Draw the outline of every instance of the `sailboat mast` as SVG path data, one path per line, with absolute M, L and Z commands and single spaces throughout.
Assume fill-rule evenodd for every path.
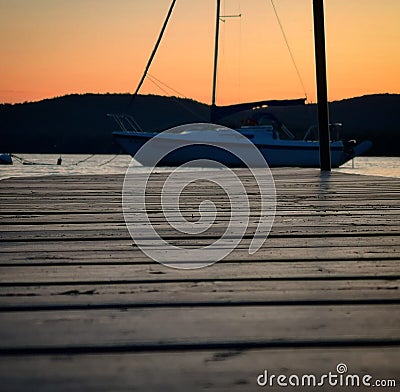
M 216 95 L 217 73 L 218 60 L 219 42 L 219 36 L 220 14 L 220 8 L 221 2 L 222 1 L 218 0 L 215 2 L 217 3 L 216 14 L 215 40 L 214 53 L 214 62 L 213 77 L 212 94 L 211 115 L 211 122 L 213 117 L 213 112 L 216 105 Z
M 160 44 L 165 31 L 172 13 L 174 7 L 176 2 L 176 0 L 172 0 L 172 2 L 169 9 L 161 30 L 157 39 L 157 40 L 150 57 L 148 61 L 144 72 L 142 76 L 132 97 L 131 102 L 136 97 L 147 75 L 149 69 L 157 51 Z

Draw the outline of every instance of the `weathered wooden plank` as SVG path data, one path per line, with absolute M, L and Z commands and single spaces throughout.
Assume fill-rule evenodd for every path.
M 16 350 L 43 350 L 56 348 L 59 353 L 71 349 L 104 347 L 127 346 L 132 349 L 154 349 L 158 347 L 191 346 L 223 345 L 242 346 L 306 345 L 330 343 L 351 344 L 400 344 L 400 305 L 381 305 L 293 306 L 228 306 L 161 308 L 152 308 L 77 310 L 62 311 L 0 312 L 0 353 L 4 354 Z
M 18 215 L 8 214 L 3 214 L 0 210 L 0 230 L 4 232 L 4 226 L 8 225 L 13 227 L 24 226 L 55 225 L 67 224 L 70 225 L 101 225 L 105 224 L 110 225 L 124 224 L 124 219 L 121 211 L 115 213 L 105 212 L 96 212 L 77 214 L 71 213 L 70 211 L 57 214 L 36 214 L 30 215 L 22 214 Z M 291 224 L 296 224 L 302 222 L 313 222 L 314 219 L 321 219 L 327 222 L 341 222 L 345 223 L 352 222 L 360 224 L 368 219 L 375 222 L 378 225 L 382 223 L 389 222 L 393 225 L 398 225 L 400 221 L 400 214 L 394 210 L 387 209 L 376 212 L 370 210 L 344 211 L 317 211 L 313 210 L 305 211 L 287 210 L 283 211 L 277 211 L 275 217 L 275 223 L 287 222 L 291 221 Z M 223 215 L 219 219 L 225 219 Z M 156 217 L 156 213 L 152 216 Z
M 377 187 L 368 187 L 368 185 L 362 189 L 349 187 L 345 188 L 339 187 L 322 192 L 318 189 L 309 189 L 303 186 L 287 188 L 283 187 L 277 187 L 276 190 L 280 201 L 287 201 L 293 198 L 303 200 L 317 200 L 322 199 L 334 201 L 351 200 L 356 196 L 361 199 L 367 199 L 369 195 L 373 195 L 379 200 L 384 201 L 385 199 L 394 200 L 400 189 L 400 187 L 389 187 L 389 189 L 384 189 Z M 2 195 L 0 187 L 0 199 L 2 203 L 19 205 L 28 200 L 34 202 L 34 204 L 40 204 L 42 200 L 51 199 L 58 202 L 62 201 L 65 202 L 77 203 L 84 202 L 85 198 L 88 200 L 92 200 L 96 199 L 102 202 L 117 202 L 120 198 L 122 188 L 113 190 L 105 189 L 96 193 L 89 190 L 74 191 L 57 189 L 53 192 L 44 192 L 30 191 L 22 192 L 17 190 L 12 193 L 19 198 L 11 200 L 5 192 Z M 217 197 L 224 198 L 224 194 L 215 189 L 202 186 L 199 190 L 199 192 L 185 191 L 183 197 L 196 200 L 201 194 L 207 194 L 211 197 Z M 151 202 L 157 200 L 155 192 L 160 190 L 151 188 L 147 190 L 154 193 L 150 193 L 145 197 Z M 251 197 L 256 201 L 257 194 L 256 189 L 249 187 L 247 193 Z
M 311 200 L 310 202 L 296 204 L 289 202 L 283 205 L 278 205 L 278 209 L 282 214 L 286 211 L 296 213 L 307 212 L 311 210 L 315 210 L 319 213 L 326 213 L 338 211 L 359 212 L 369 211 L 373 213 L 380 213 L 380 211 L 385 210 L 391 213 L 399 214 L 400 208 L 397 201 L 393 200 L 389 202 L 367 202 L 360 200 L 356 202 L 347 201 L 337 202 L 315 202 Z M 83 203 L 74 203 L 68 204 L 68 209 L 66 203 L 62 203 L 58 204 L 54 202 L 49 202 L 45 205 L 22 205 L 16 208 L 12 207 L 2 206 L 1 214 L 16 215 L 48 215 L 63 214 L 67 211 L 73 214 L 96 214 L 111 213 L 120 214 L 121 210 L 121 205 L 117 202 L 107 203 L 109 204 L 99 203 L 96 206 Z M 156 205 L 153 209 L 150 205 L 149 212 L 160 210 Z
M 344 173 L 336 171 L 332 171 L 329 175 L 322 173 L 317 169 L 295 168 L 272 168 L 271 172 L 277 181 L 281 180 L 287 183 L 291 181 L 298 183 L 315 181 L 320 182 L 322 181 L 332 183 L 336 181 L 343 182 L 347 182 L 354 185 L 366 183 L 368 184 L 377 182 L 388 183 L 399 182 L 393 178 L 374 176 L 368 176 Z M 34 181 L 37 186 L 45 186 L 49 184 L 56 184 L 60 186 L 66 186 L 72 184 L 79 186 L 94 188 L 96 184 L 104 187 L 122 183 L 124 175 L 120 174 L 106 175 L 108 174 L 88 175 L 82 174 L 78 176 L 65 175 L 49 176 L 35 176 Z M 28 182 L 32 182 L 32 177 L 16 177 L 2 180 L 7 186 L 11 182 L 13 186 L 23 186 Z M 162 178 L 169 174 L 169 168 L 157 170 L 151 175 Z M 234 169 L 237 174 L 244 178 L 249 177 L 249 171 L 246 169 Z M 206 172 L 211 173 L 215 176 L 220 175 L 224 175 L 223 170 L 217 169 L 211 169 Z M 139 171 L 134 175 L 143 176 L 146 174 Z M 76 184 L 76 177 L 80 178 L 79 184 Z M 255 169 L 256 172 L 265 169 Z
M 391 261 L 354 261 L 350 260 L 345 262 L 335 261 L 326 261 L 322 263 L 316 261 L 283 263 L 279 262 L 250 263 L 246 262 L 240 263 L 218 263 L 212 267 L 190 270 L 182 270 L 170 268 L 157 263 L 150 264 L 106 265 L 36 266 L 23 267 L 15 266 L 1 267 L 0 285 L 6 286 L 29 285 L 34 284 L 38 285 L 66 283 L 96 283 L 162 281 L 179 281 L 186 280 L 190 281 L 213 280 L 271 280 L 276 279 L 280 280 L 337 279 L 378 278 L 396 279 L 400 276 L 399 272 L 398 263 Z
M 33 230 L 4 231 L 0 233 L 0 242 L 7 242 L 20 241 L 24 242 L 35 241 L 47 241 L 45 242 L 64 240 L 113 240 L 130 239 L 127 227 L 122 224 L 114 228 L 106 229 L 97 228 L 83 230 L 77 229 L 65 230 L 59 229 L 41 230 L 37 228 Z M 399 236 L 398 242 L 400 243 L 400 225 L 377 225 L 373 224 L 357 225 L 330 225 L 316 222 L 313 226 L 305 226 L 277 225 L 272 228 L 270 236 L 314 237 L 341 236 L 383 236 Z M 164 238 L 185 237 L 194 242 L 193 236 L 185 235 L 177 231 L 174 231 L 170 226 L 162 224 L 154 224 L 153 226 L 159 235 Z M 219 223 L 215 222 L 210 229 L 196 236 L 200 240 L 203 238 L 217 238 L 221 236 L 225 233 L 227 226 L 226 222 Z M 256 231 L 257 227 L 257 223 L 252 223 L 247 226 L 246 235 L 251 237 Z M 231 224 L 231 228 L 241 228 L 241 224 Z M 387 243 L 383 239 L 382 243 Z
M 367 260 L 399 260 L 399 244 L 397 236 L 369 237 L 355 237 L 295 238 L 276 238 L 270 236 L 262 248 L 250 257 L 248 253 L 249 239 L 243 239 L 239 245 L 225 260 L 230 262 L 245 261 L 273 261 L 304 260 L 308 261 L 315 260 L 352 260 L 356 259 Z M 5 242 L 0 245 L 0 265 L 10 264 L 29 265 L 39 264 L 66 263 L 98 264 L 127 263 L 152 263 L 150 259 L 146 256 L 136 247 L 132 246 L 133 241 L 128 239 L 124 240 L 119 239 L 98 241 L 83 240 L 76 241 Z M 190 247 L 194 242 L 190 239 L 186 240 L 173 239 L 169 241 L 180 247 Z M 196 239 L 196 245 L 206 246 L 210 239 Z
M 259 253 L 269 248 L 298 248 L 355 247 L 353 248 L 371 246 L 392 247 L 396 248 L 399 244 L 399 236 L 387 233 L 387 235 L 374 235 L 366 236 L 354 234 L 353 236 L 346 235 L 340 236 L 331 235 L 325 236 L 297 236 L 292 233 L 288 236 L 278 235 L 271 233 Z M 83 235 L 73 241 L 62 238 L 51 241 L 45 238 L 41 241 L 3 241 L 0 248 L 0 254 L 6 252 L 35 250 L 40 251 L 46 251 L 57 250 L 62 251 L 83 250 L 108 250 L 112 249 L 116 252 L 129 249 L 134 250 L 132 246 L 133 241 L 128 235 L 108 239 L 100 237 L 97 240 Z M 180 246 L 187 246 L 194 245 L 193 237 L 182 238 L 178 235 L 171 235 L 171 233 L 167 233 L 166 238 L 175 245 Z M 199 246 L 205 246 L 219 237 L 210 235 L 210 238 L 204 237 L 195 238 L 196 242 Z M 239 245 L 242 248 L 248 248 L 252 236 L 250 232 L 250 235 L 246 235 Z
M 110 213 L 106 213 L 104 217 L 100 214 L 85 214 L 74 216 L 74 221 L 64 221 L 67 216 L 61 214 L 57 214 L 46 216 L 21 214 L 21 223 L 16 216 L 12 216 L 13 222 L 2 222 L 1 231 L 4 232 L 11 231 L 36 230 L 43 227 L 43 230 L 54 230 L 60 227 L 65 230 L 72 229 L 105 228 L 103 229 L 125 226 L 125 222 L 121 212 L 113 216 L 114 221 L 110 221 Z M 325 225 L 337 225 L 370 226 L 373 222 L 377 225 L 390 226 L 399 226 L 398 218 L 399 214 L 387 211 L 383 214 L 371 213 L 370 217 L 365 214 L 361 215 L 355 212 L 354 216 L 349 212 L 345 214 L 326 213 L 322 212 L 308 215 L 277 213 L 274 220 L 274 227 L 295 226 L 306 227 L 311 224 Z M 165 224 L 165 217 L 160 209 L 152 211 L 148 211 L 148 215 L 154 224 Z M 228 208 L 220 211 L 215 222 L 220 225 L 225 224 L 231 219 L 231 214 Z M 181 214 L 185 216 L 188 220 L 195 220 L 201 218 L 197 207 L 192 209 L 180 210 Z M 256 224 L 259 217 L 259 212 L 252 212 L 249 216 L 250 224 Z M 244 211 L 237 211 L 235 216 L 241 216 L 246 217 L 249 215 Z M 169 220 L 176 221 L 178 214 L 170 215 Z
M 314 280 L 302 281 L 284 280 L 276 281 L 266 280 L 260 281 L 251 279 L 238 281 L 179 281 L 175 282 L 163 281 L 153 281 L 141 283 L 102 284 L 92 283 L 71 285 L 17 286 L 0 286 L 0 310 L 15 309 L 31 310 L 35 308 L 51 309 L 59 307 L 71 308 L 78 307 L 120 307 L 175 306 L 183 304 L 201 305 L 222 304 L 280 304 L 284 306 L 290 304 L 346 304 L 400 302 L 400 281 L 395 279 L 391 280 L 376 279 L 370 280 Z
M 92 211 L 105 211 L 111 208 L 116 212 L 121 206 L 121 200 L 120 195 L 112 198 L 103 196 L 83 197 L 73 199 L 69 197 L 65 198 L 59 198 L 52 196 L 37 196 L 37 198 L 21 197 L 14 195 L 18 198 L 14 200 L 6 199 L 0 200 L 2 207 L 2 213 L 23 212 L 27 213 L 31 212 L 52 212 L 56 211 L 65 212 L 65 206 L 68 205 L 69 209 L 78 211 L 87 206 Z M 285 190 L 285 196 L 278 193 L 278 210 L 296 207 L 298 209 L 313 205 L 326 207 L 331 209 L 337 206 L 343 207 L 343 203 L 347 203 L 352 207 L 367 208 L 380 207 L 378 206 L 395 208 L 400 190 L 395 192 L 391 195 L 383 194 L 374 194 L 372 191 L 363 195 L 358 194 L 342 196 L 338 195 L 334 192 L 329 196 L 317 195 L 311 196 L 307 194 L 302 195 L 300 190 L 292 194 L 288 194 Z M 195 207 L 205 198 L 200 198 L 198 194 L 185 196 L 181 201 L 180 208 Z M 223 206 L 229 206 L 229 200 L 225 199 L 224 195 L 219 196 L 214 194 L 209 199 Z M 160 204 L 157 198 L 146 197 L 146 203 L 148 206 L 158 208 Z M 249 200 L 252 208 L 258 209 L 258 202 L 256 194 L 252 195 L 248 194 Z M 93 201 L 98 204 L 92 205 Z M 214 193 L 211 189 L 209 193 Z
M 153 265 L 157 265 L 154 261 L 149 258 L 140 251 L 129 250 L 125 250 L 116 251 L 112 249 L 98 250 L 91 249 L 71 251 L 61 250 L 56 249 L 52 251 L 26 251 L 22 254 L 15 252 L 1 254 L 1 258 L 0 266 L 10 266 L 14 265 L 22 267 L 38 265 L 44 266 L 49 265 L 128 265 L 140 264 Z M 303 248 L 273 249 L 266 249 L 253 255 L 250 262 L 257 263 L 262 263 L 277 262 L 286 263 L 299 261 L 304 262 L 316 261 L 323 263 L 333 261 L 341 261 L 345 262 L 352 261 L 372 261 L 378 264 L 383 261 L 398 263 L 399 259 L 398 253 L 395 248 L 382 247 L 378 249 L 375 247 L 347 247 L 339 248 L 334 247 L 330 248 L 313 248 L 307 249 Z M 218 264 L 230 263 L 235 264 L 245 262 L 250 263 L 248 252 L 247 248 L 234 251 Z
M 2 390 L 6 392 L 16 391 L 39 390 L 44 392 L 80 390 L 85 391 L 152 391 L 159 392 L 212 390 L 213 391 L 258 391 L 264 389 L 257 385 L 257 378 L 265 369 L 270 374 L 297 375 L 301 378 L 305 374 L 314 374 L 319 377 L 330 372 L 337 374 L 336 368 L 339 363 L 345 363 L 348 368 L 348 374 L 363 376 L 369 373 L 372 377 L 372 382 L 395 379 L 398 385 L 400 351 L 399 347 L 350 347 L 338 348 L 328 348 L 264 349 L 248 350 L 212 350 L 176 352 L 172 351 L 160 352 L 123 353 L 88 355 L 49 355 L 20 357 L 8 356 L 0 357 L 0 375 L 2 382 Z M 326 383 L 318 389 L 326 391 L 334 391 L 341 387 L 331 387 Z M 278 391 L 284 389 L 275 383 L 273 387 L 267 386 L 266 390 Z M 359 391 L 369 391 L 376 388 L 359 386 L 353 389 Z M 307 387 L 296 387 L 303 392 Z M 389 390 L 396 390 L 396 388 L 381 388 Z M 344 389 L 353 390 L 352 386 Z
M 371 229 L 373 225 L 388 228 L 397 228 L 400 224 L 400 215 L 396 214 L 383 216 L 379 215 L 364 217 L 366 216 L 338 215 L 291 216 L 275 216 L 273 230 L 281 230 L 286 227 L 298 227 L 310 230 L 310 226 L 315 225 L 319 227 L 337 226 L 367 227 Z M 91 231 L 120 230 L 126 227 L 125 222 L 121 215 L 121 220 L 112 222 L 107 221 L 101 221 L 102 217 L 90 215 L 88 218 L 84 217 L 81 221 L 71 222 L 36 222 L 32 224 L 29 220 L 25 222 L 7 223 L 2 222 L 0 229 L 2 237 L 7 233 L 25 232 L 56 231 Z M 218 218 L 215 223 L 216 225 L 223 226 L 227 224 L 231 217 L 229 212 L 218 213 Z M 160 214 L 152 214 L 151 218 L 154 225 L 165 227 L 165 218 Z M 257 216 L 253 214 L 254 218 L 249 223 L 249 227 L 254 227 L 257 223 Z M 188 219 L 198 219 L 199 215 L 197 210 L 193 218 L 189 216 Z M 169 220 L 173 222 L 177 220 L 177 217 L 170 216 Z

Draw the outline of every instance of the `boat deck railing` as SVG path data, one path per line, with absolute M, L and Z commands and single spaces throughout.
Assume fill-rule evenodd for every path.
M 119 127 L 122 132 L 143 132 L 142 128 L 140 126 L 137 122 L 133 117 L 132 115 L 122 114 L 117 114 L 111 113 L 106 116 L 111 118 L 117 123 Z

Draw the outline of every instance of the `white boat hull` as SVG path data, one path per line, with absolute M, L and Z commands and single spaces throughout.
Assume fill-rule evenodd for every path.
M 319 152 L 319 143 L 316 141 L 292 140 L 266 140 L 257 142 L 254 137 L 253 143 L 258 148 L 270 167 L 320 167 Z M 214 146 L 203 144 L 198 140 L 204 140 L 198 138 L 195 144 L 174 151 L 169 154 L 159 162 L 158 166 L 179 166 L 187 162 L 199 159 L 213 160 L 230 167 L 240 167 L 244 164 L 233 155 Z M 138 132 L 114 132 L 113 136 L 123 149 L 133 157 L 135 157 L 136 152 L 150 139 L 157 135 L 156 133 Z M 332 167 L 338 167 L 350 160 L 355 156 L 363 153 L 371 147 L 371 142 L 364 142 L 354 148 L 345 148 L 342 141 L 336 141 L 331 143 L 331 161 Z M 166 136 L 162 143 L 171 144 L 172 148 L 178 137 L 171 138 Z M 147 167 L 151 159 L 147 162 L 146 157 L 142 156 L 138 162 Z M 244 136 L 250 136 L 245 131 Z

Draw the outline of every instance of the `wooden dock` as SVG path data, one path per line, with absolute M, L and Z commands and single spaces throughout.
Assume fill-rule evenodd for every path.
M 335 371 L 339 362 L 347 365 L 349 374 L 370 375 L 376 380 L 396 380 L 400 389 L 400 180 L 335 173 L 322 177 L 317 169 L 276 169 L 277 212 L 271 234 L 259 252 L 250 256 L 247 250 L 254 226 L 253 222 L 238 248 L 225 259 L 210 267 L 197 270 L 178 270 L 166 267 L 147 258 L 133 243 L 126 228 L 121 209 L 122 176 L 85 176 L 17 178 L 0 181 L 1 218 L 0 239 L 0 390 L 5 391 L 119 391 L 184 391 L 211 390 L 244 391 L 259 390 L 256 377 L 267 369 L 269 374 L 323 374 Z M 152 195 L 152 220 L 171 241 L 186 246 L 204 245 L 219 236 L 227 215 L 222 214 L 215 229 L 190 238 L 176 237 L 163 222 L 156 195 Z M 200 190 L 194 189 L 184 203 L 189 216 L 198 208 Z M 240 177 L 246 182 L 246 171 Z

